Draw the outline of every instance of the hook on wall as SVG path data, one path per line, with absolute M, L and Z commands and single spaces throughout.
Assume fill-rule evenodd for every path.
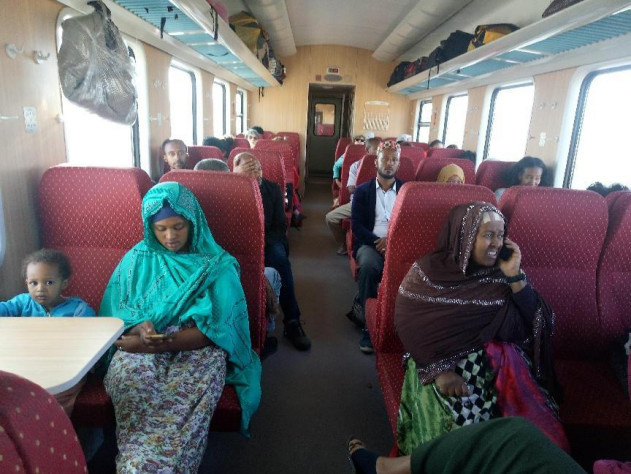
M 14 59 L 16 58 L 18 54 L 23 54 L 24 50 L 24 46 L 22 46 L 19 50 L 17 47 L 14 43 L 7 43 L 5 46 L 5 51 L 7 55 L 10 59 Z
M 33 53 L 33 57 L 34 61 L 38 64 L 42 64 L 42 63 L 50 58 L 51 53 L 48 53 L 46 56 L 42 51 L 36 50 Z

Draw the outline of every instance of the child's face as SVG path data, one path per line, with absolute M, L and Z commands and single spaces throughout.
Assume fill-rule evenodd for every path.
M 68 286 L 68 280 L 63 280 L 56 265 L 39 262 L 37 263 L 31 263 L 27 266 L 26 275 L 26 284 L 31 297 L 47 309 L 51 309 L 62 301 L 61 292 Z

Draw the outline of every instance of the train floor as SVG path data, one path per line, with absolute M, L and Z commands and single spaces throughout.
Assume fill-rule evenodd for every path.
M 291 229 L 289 233 L 291 262 L 305 331 L 312 341 L 311 350 L 299 353 L 282 335 L 282 322 L 277 321 L 277 328 L 273 333 L 279 340 L 278 351 L 263 361 L 262 392 L 261 405 L 252 422 L 250 440 L 236 433 L 212 433 L 199 473 L 242 473 L 255 472 L 259 474 L 326 473 L 349 473 L 345 442 L 350 433 L 359 436 L 372 448 L 384 453 L 389 452 L 393 442 L 376 375 L 374 355 L 366 355 L 359 351 L 360 333 L 344 315 L 350 308 L 357 287 L 349 271 L 348 258 L 336 255 L 336 245 L 325 223 L 325 215 L 331 203 L 330 182 L 307 183 L 303 212 L 307 217 L 301 230 Z

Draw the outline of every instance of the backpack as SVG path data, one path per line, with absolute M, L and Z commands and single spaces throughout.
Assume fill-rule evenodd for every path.
M 549 6 L 545 9 L 542 15 L 544 18 L 575 4 L 580 2 L 583 0 L 553 0 Z
M 474 36 L 468 47 L 468 51 L 470 51 L 496 40 L 519 29 L 516 25 L 504 23 L 502 24 L 498 24 L 478 25 L 475 30 Z
M 406 69 L 411 63 L 407 61 L 403 61 L 396 66 L 388 81 L 387 86 L 389 87 L 395 84 L 404 80 L 405 76 Z
M 474 36 L 474 35 L 459 30 L 452 32 L 446 40 L 441 41 L 440 45 L 430 53 L 427 63 L 427 68 L 433 67 L 448 61 L 466 52 L 469 45 Z

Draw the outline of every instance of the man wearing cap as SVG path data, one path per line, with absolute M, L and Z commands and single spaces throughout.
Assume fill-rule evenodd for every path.
M 352 207 L 353 254 L 358 264 L 358 296 L 356 300 L 362 314 L 356 315 L 355 324 L 365 322 L 364 308 L 366 299 L 377 297 L 377 290 L 382 275 L 388 235 L 388 229 L 396 197 L 403 184 L 401 180 L 396 178 L 396 173 L 399 167 L 400 151 L 400 146 L 392 141 L 385 141 L 379 145 L 375 162 L 377 173 L 376 179 L 364 183 L 356 187 Z M 372 353 L 373 349 L 368 330 L 364 328 L 362 338 L 360 342 L 360 350 L 365 353 Z

